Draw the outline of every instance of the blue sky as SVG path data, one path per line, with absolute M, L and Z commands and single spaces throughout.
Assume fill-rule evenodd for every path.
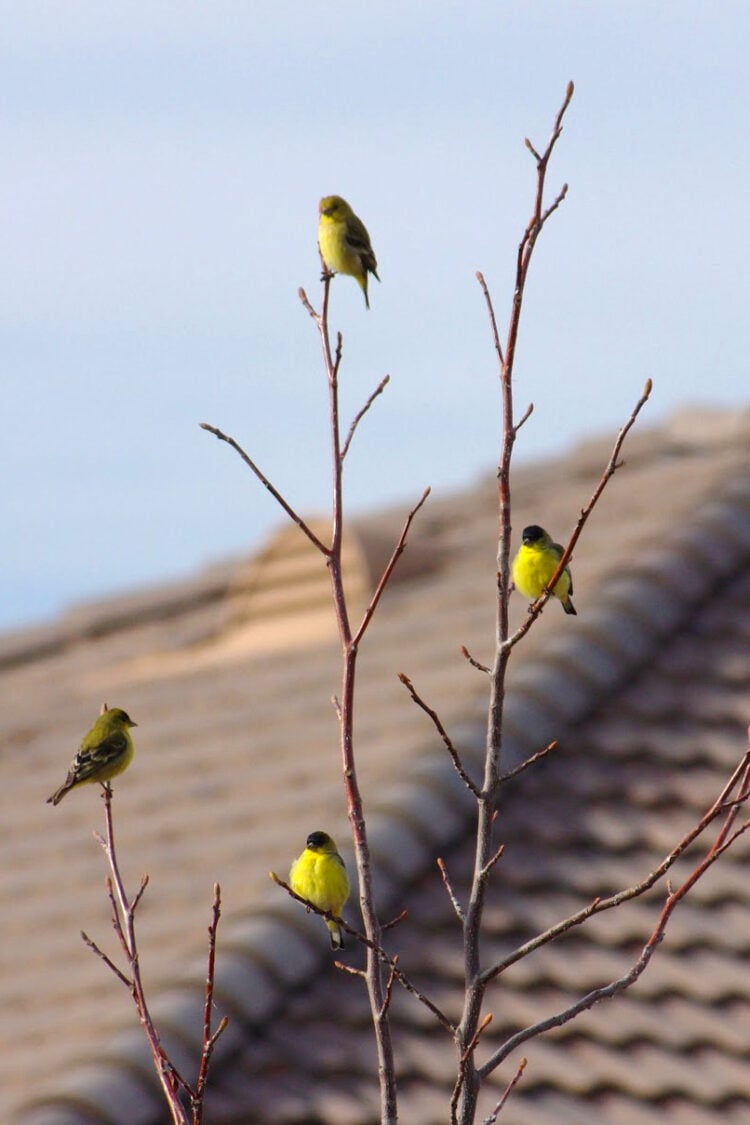
M 746 404 L 747 214 L 750 9 L 744 3 L 450 2 L 356 4 L 127 2 L 0 2 L 3 175 L 0 179 L 0 352 L 3 362 L 0 629 L 43 619 L 76 601 L 190 573 L 209 561 L 255 548 L 282 515 L 227 449 L 197 428 L 206 420 L 234 434 L 299 510 L 325 511 L 329 488 L 326 394 L 315 329 L 295 295 L 301 284 L 318 303 L 317 202 L 321 194 L 342 193 L 369 225 L 383 284 L 372 283 L 369 314 L 352 279 L 334 281 L 331 322 L 344 333 L 343 401 L 351 415 L 386 372 L 393 382 L 361 429 L 348 466 L 348 503 L 358 510 L 464 484 L 495 465 L 499 430 L 497 377 L 476 270 L 485 272 L 503 323 L 508 309 L 515 250 L 531 206 L 535 170 L 522 138 L 543 145 L 570 77 L 577 87 L 548 181 L 554 190 L 567 180 L 570 196 L 543 236 L 531 277 L 516 369 L 518 405 L 536 404 L 517 448 L 524 459 L 563 449 L 587 434 L 618 428 L 650 375 L 656 387 L 646 418 L 654 423 L 683 403 Z

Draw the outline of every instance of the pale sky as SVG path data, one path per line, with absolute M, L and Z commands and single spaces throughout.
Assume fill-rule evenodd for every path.
M 327 510 L 329 485 L 326 389 L 315 328 L 297 299 L 300 284 L 318 304 L 317 201 L 323 193 L 344 195 L 369 226 L 383 284 L 372 281 L 369 314 L 354 281 L 337 277 L 332 288 L 332 326 L 344 332 L 343 403 L 349 417 L 387 372 L 393 381 L 360 430 L 348 465 L 347 496 L 354 511 L 416 498 L 428 483 L 439 491 L 466 485 L 496 464 L 499 441 L 498 379 L 476 269 L 484 271 L 505 324 L 516 248 L 531 207 L 535 168 L 522 138 L 544 145 L 569 78 L 577 88 L 548 178 L 553 193 L 567 180 L 570 196 L 543 234 L 532 271 L 516 369 L 517 406 L 536 405 L 516 449 L 524 460 L 564 449 L 586 435 L 618 429 L 650 375 L 656 387 L 644 421 L 654 423 L 684 404 L 747 405 L 748 138 L 750 9 L 746 3 L 490 0 L 359 3 L 143 2 L 1 0 L 0 352 L 3 362 L 0 629 L 42 620 L 77 601 L 191 573 L 212 560 L 255 549 L 283 515 L 233 454 L 197 427 L 206 420 L 232 433 L 302 512 Z

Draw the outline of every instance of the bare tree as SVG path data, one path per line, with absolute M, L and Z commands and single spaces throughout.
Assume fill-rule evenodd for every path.
M 464 650 L 465 657 L 487 678 L 489 694 L 485 754 L 481 781 L 472 778 L 435 709 L 418 692 L 406 673 L 399 675 L 414 701 L 430 718 L 462 780 L 476 802 L 475 860 L 467 904 L 459 903 L 442 859 L 437 859 L 445 886 L 462 927 L 465 986 L 461 1018 L 455 1023 L 407 977 L 397 955 L 389 955 L 382 946 L 383 925 L 377 915 L 363 795 L 357 778 L 353 719 L 358 653 L 381 597 L 407 541 L 410 527 L 427 497 L 428 489 L 409 511 L 389 561 L 359 622 L 352 623 L 345 593 L 342 554 L 344 521 L 343 472 L 345 459 L 358 426 L 388 382 L 387 375 L 367 399 L 342 437 L 338 390 L 343 353 L 343 336 L 338 332 L 333 345 L 329 325 L 330 275 L 324 270 L 320 312 L 314 309 L 302 289 L 299 296 L 319 332 L 328 391 L 332 474 L 332 535 L 325 543 L 286 500 L 234 438 L 206 422 L 202 427 L 231 446 L 318 551 L 329 572 L 341 647 L 341 690 L 335 704 L 339 722 L 343 780 L 358 872 L 362 932 L 336 919 L 366 947 L 366 970 L 346 970 L 365 977 L 377 1050 L 382 1125 L 394 1125 L 398 1118 L 396 1071 L 388 1014 L 393 986 L 397 983 L 427 1007 L 456 1044 L 457 1067 L 450 1107 L 451 1125 L 474 1125 L 481 1083 L 519 1046 L 553 1027 L 559 1027 L 599 1001 L 629 988 L 647 967 L 680 900 L 748 827 L 735 822 L 750 793 L 750 751 L 746 752 L 715 801 L 658 866 L 632 886 L 591 904 L 540 934 L 500 962 L 483 965 L 480 946 L 487 885 L 504 848 L 496 839 L 496 807 L 503 785 L 555 749 L 555 742 L 541 748 L 521 765 L 503 773 L 503 721 L 507 669 L 514 650 L 536 622 L 606 486 L 619 467 L 622 444 L 652 392 L 650 379 L 622 428 L 592 496 L 584 506 L 554 574 L 518 629 L 509 631 L 511 523 L 510 469 L 515 440 L 533 405 L 516 422 L 513 395 L 513 372 L 526 283 L 539 236 L 568 194 L 565 184 L 549 204 L 545 203 L 546 173 L 574 92 L 569 84 L 546 147 L 540 152 L 527 140 L 526 145 L 537 166 L 533 212 L 518 245 L 514 285 L 506 339 L 501 343 L 493 302 L 482 274 L 477 275 L 485 299 L 499 370 L 503 424 L 497 475 L 499 525 L 494 659 L 491 667 L 483 666 Z M 665 901 L 639 957 L 617 978 L 581 997 L 565 1009 L 517 1032 L 481 1062 L 476 1060 L 483 1034 L 493 1016 L 484 1010 L 487 989 L 498 982 L 507 968 L 595 915 L 643 894 L 662 879 L 666 881 Z M 675 890 L 666 878 L 675 861 L 719 818 L 723 821 L 693 873 Z M 525 1070 L 523 1059 L 484 1125 L 494 1123 Z M 290 895 L 330 921 L 332 915 L 294 893 L 285 881 L 272 876 Z

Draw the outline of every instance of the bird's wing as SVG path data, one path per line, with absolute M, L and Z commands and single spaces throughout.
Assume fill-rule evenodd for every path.
M 95 746 L 79 750 L 73 764 L 73 769 L 77 780 L 84 780 L 116 761 L 127 750 L 128 742 L 126 734 L 121 731 L 114 731 Z
M 356 216 L 352 216 L 347 224 L 345 238 L 347 245 L 360 255 L 363 267 L 376 275 L 377 263 L 370 241 L 368 233 L 363 223 Z
M 565 549 L 561 544 L 553 543 L 550 548 L 556 555 L 559 561 L 563 554 Z M 568 593 L 572 595 L 573 593 L 573 587 L 572 576 L 568 565 L 566 565 L 563 572 L 567 574 L 570 584 Z

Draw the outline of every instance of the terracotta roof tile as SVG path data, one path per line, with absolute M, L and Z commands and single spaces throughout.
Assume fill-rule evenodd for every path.
M 220 878 L 226 906 L 219 935 L 217 1001 L 233 1018 L 216 1060 L 209 1114 L 213 1125 L 273 1121 L 275 1125 L 369 1125 L 379 1117 L 372 1044 L 362 983 L 333 969 L 322 926 L 269 884 L 268 869 L 284 874 L 311 828 L 327 825 L 348 850 L 331 697 L 337 689 L 339 659 L 335 642 L 306 635 L 296 649 L 291 623 L 278 621 L 279 637 L 236 628 L 226 610 L 236 566 L 174 591 L 86 609 L 49 630 L 5 640 L 2 702 L 12 736 L 0 761 L 4 791 L 15 795 L 0 833 L 9 858 L 3 885 L 17 947 L 12 973 L 0 979 L 7 1034 L 0 1057 L 0 1077 L 14 1106 L 28 1093 L 31 1067 L 46 1107 L 21 1112 L 22 1125 L 84 1125 L 87 1119 L 161 1125 L 150 1109 L 151 1067 L 124 992 L 75 940 L 82 923 L 96 937 L 110 933 L 101 888 L 102 858 L 86 838 L 100 818 L 93 791 L 74 794 L 53 813 L 41 803 L 65 769 L 83 722 L 102 699 L 125 700 L 140 724 L 136 764 L 117 786 L 118 836 L 129 883 L 147 869 L 153 878 L 141 919 L 142 958 L 165 1029 L 181 1053 L 194 1048 L 199 1019 L 211 883 Z M 507 851 L 492 876 L 484 956 L 504 956 L 546 924 L 647 873 L 706 805 L 745 746 L 750 674 L 750 477 L 747 473 L 746 421 L 698 428 L 688 416 L 659 430 L 632 435 L 624 488 L 618 476 L 573 559 L 579 617 L 570 620 L 552 604 L 513 658 L 504 750 L 506 768 L 556 737 L 560 748 L 506 789 L 498 821 Z M 402 668 L 440 714 L 472 769 L 482 749 L 486 700 L 483 679 L 456 655 L 460 644 L 488 660 L 494 626 L 494 481 L 432 504 L 414 542 L 417 567 L 387 594 L 362 652 L 357 734 L 379 893 L 390 914 L 408 905 L 408 918 L 387 936 L 403 965 L 453 1019 L 460 1010 L 462 971 L 458 924 L 433 862 L 444 855 L 457 894 L 464 898 L 473 858 L 461 835 L 470 829 L 473 806 L 425 716 L 412 706 L 394 675 Z M 746 876 L 748 848 L 742 840 L 684 903 L 653 964 L 632 991 L 546 1038 L 524 1045 L 529 1065 L 502 1118 L 520 1125 L 740 1121 L 747 1117 L 750 899 Z M 653 927 L 662 895 L 656 893 L 609 914 L 508 970 L 486 998 L 494 1016 L 483 1049 L 625 970 Z M 414 999 L 397 992 L 392 1006 L 404 1123 L 445 1122 L 454 1058 L 453 1042 Z M 514 476 L 515 526 L 540 521 L 562 539 L 609 450 L 599 440 L 554 465 L 521 467 Z M 394 511 L 360 521 L 363 549 L 389 538 L 403 517 Z M 517 1064 L 517 1051 L 482 1095 L 486 1117 Z M 527 607 L 515 596 L 512 619 L 519 623 Z

